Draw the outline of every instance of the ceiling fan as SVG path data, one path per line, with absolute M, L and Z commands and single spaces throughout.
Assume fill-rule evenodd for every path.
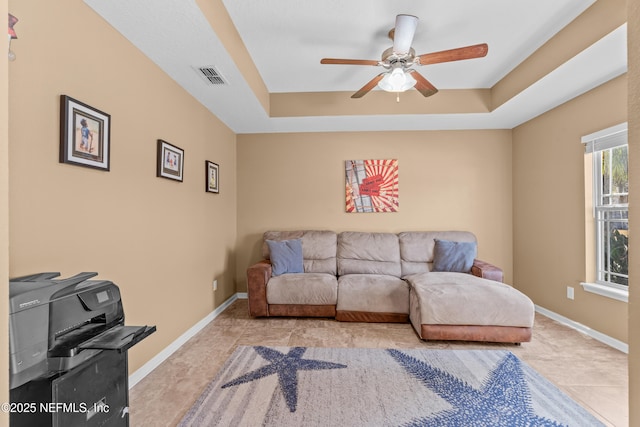
M 412 67 L 416 65 L 425 65 L 484 57 L 488 51 L 488 45 L 485 43 L 453 49 L 419 55 L 415 56 L 415 51 L 411 46 L 419 18 L 411 15 L 401 14 L 396 17 L 395 28 L 389 31 L 389 36 L 393 41 L 393 46 L 382 53 L 381 60 L 369 60 L 325 58 L 321 60 L 321 64 L 367 65 L 376 66 L 382 66 L 386 70 L 376 76 L 350 97 L 353 98 L 361 98 L 377 86 L 386 91 L 393 92 L 402 92 L 414 87 L 425 97 L 431 96 L 438 92 L 438 89 Z

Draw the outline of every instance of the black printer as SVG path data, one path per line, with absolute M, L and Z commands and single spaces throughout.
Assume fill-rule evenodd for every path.
M 88 280 L 98 273 L 82 273 L 66 279 L 55 280 L 61 273 L 40 273 L 10 280 L 10 369 L 11 425 L 108 426 L 128 426 L 128 383 L 127 350 L 154 332 L 156 326 L 124 326 L 124 312 L 119 288 L 110 280 Z

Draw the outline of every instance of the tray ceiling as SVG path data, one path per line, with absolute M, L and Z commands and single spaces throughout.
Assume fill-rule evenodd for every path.
M 490 52 L 485 58 L 419 67 L 419 71 L 441 90 L 470 89 L 489 89 L 594 3 L 594 0 L 519 0 L 485 0 L 377 1 L 366 0 L 307 2 L 296 0 L 208 0 L 218 8 L 224 8 L 243 46 L 229 46 L 229 28 L 215 28 L 200 7 L 205 1 L 137 0 L 84 0 L 91 7 L 186 90 L 237 133 L 273 132 L 512 128 L 626 71 L 626 26 L 622 26 L 599 40 L 497 108 L 485 112 L 428 114 L 417 112 L 367 114 L 356 111 L 375 101 L 372 93 L 359 100 L 345 99 L 382 70 L 376 67 L 319 64 L 322 57 L 369 59 L 380 59 L 381 52 L 392 45 L 387 36 L 398 13 L 412 14 L 420 18 L 413 43 L 417 54 L 488 42 Z M 313 94 L 340 92 L 354 113 L 273 117 L 246 75 L 247 64 L 238 64 L 238 49 L 246 51 L 269 95 L 307 93 L 309 98 L 297 98 L 301 104 L 317 102 Z M 211 86 L 198 74 L 201 67 L 215 68 L 226 84 Z M 419 102 L 436 102 L 442 92 Z

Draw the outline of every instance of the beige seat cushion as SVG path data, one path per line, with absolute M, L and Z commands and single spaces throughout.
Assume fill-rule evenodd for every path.
M 409 314 L 409 287 L 406 282 L 396 277 L 392 276 L 372 274 L 348 274 L 350 275 L 341 276 L 338 281 L 338 299 L 337 310 L 342 311 L 372 312 L 379 313 L 398 313 Z
M 267 304 L 290 304 L 313 305 L 335 305 L 337 302 L 337 280 L 334 274 L 323 273 L 298 273 L 294 274 L 284 274 L 279 276 L 271 277 L 267 285 L 266 294 Z
M 532 302 L 527 296 L 510 286 L 502 283 L 477 277 L 469 274 L 444 272 L 430 272 L 412 275 L 404 278 L 410 283 L 411 288 L 410 305 L 410 318 L 414 328 L 419 328 L 421 324 L 438 325 L 470 325 L 532 327 L 534 322 L 534 306 Z

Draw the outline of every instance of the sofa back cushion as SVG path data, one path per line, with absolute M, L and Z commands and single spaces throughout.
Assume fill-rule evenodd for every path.
M 305 230 L 301 231 L 266 231 L 263 236 L 262 254 L 265 259 L 270 259 L 269 247 L 266 242 L 268 240 L 283 241 L 281 240 L 301 239 L 302 245 L 304 272 L 309 273 L 327 273 L 336 275 L 337 271 L 336 261 L 337 241 L 337 236 L 336 232 L 319 230 Z
M 338 235 L 337 259 L 339 276 L 350 274 L 380 274 L 400 277 L 401 273 L 399 239 L 396 234 L 389 233 L 343 232 Z
M 433 270 L 435 239 L 459 242 L 476 242 L 476 238 L 473 233 L 464 231 L 424 231 L 420 232 L 403 232 L 398 234 L 400 250 L 402 277 L 412 274 L 427 272 Z

